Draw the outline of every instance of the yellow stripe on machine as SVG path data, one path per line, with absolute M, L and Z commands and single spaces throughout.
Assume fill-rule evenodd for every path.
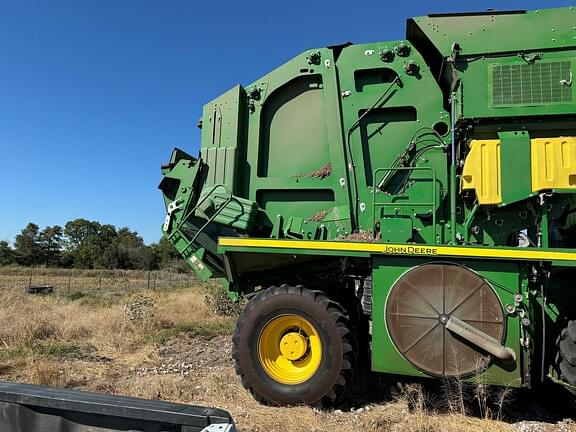
M 576 261 L 576 250 L 540 250 L 532 248 L 502 248 L 447 246 L 406 244 L 359 243 L 355 242 L 329 241 L 276 240 L 272 239 L 237 238 L 219 238 L 219 247 L 230 250 L 236 248 L 291 249 L 315 251 L 351 252 L 390 255 L 445 257 L 485 258 L 492 259 L 538 261 Z

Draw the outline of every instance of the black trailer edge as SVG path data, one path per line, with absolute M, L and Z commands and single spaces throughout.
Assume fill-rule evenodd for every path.
M 0 432 L 118 432 L 122 431 L 143 432 L 237 432 L 229 412 L 220 409 L 104 394 L 0 381 Z

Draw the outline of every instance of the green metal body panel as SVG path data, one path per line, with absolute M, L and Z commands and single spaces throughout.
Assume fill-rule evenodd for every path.
M 459 43 L 462 49 L 462 55 L 477 55 L 508 52 L 522 52 L 536 50 L 547 50 L 553 48 L 563 48 L 576 47 L 576 30 L 573 25 L 576 20 L 576 10 L 573 6 L 561 8 L 536 10 L 532 11 L 494 12 L 452 14 L 439 14 L 414 18 L 408 22 L 408 33 L 410 38 L 418 38 L 423 32 L 430 39 L 434 46 L 444 57 L 451 56 L 453 43 Z
M 337 219 L 326 223 L 332 236 L 345 235 L 351 232 L 349 209 L 350 196 L 347 185 L 341 186 L 340 178 L 347 178 L 345 156 L 342 150 L 338 85 L 332 50 L 320 49 L 320 64 L 309 64 L 306 53 L 302 54 L 251 85 L 249 89 L 261 89 L 260 98 L 253 101 L 253 109 L 248 119 L 248 140 L 251 144 L 247 152 L 247 165 L 252 168 L 244 172 L 250 180 L 246 192 L 248 198 L 257 202 L 263 211 L 261 224 L 272 225 L 280 223 L 277 215 L 301 218 L 306 220 L 324 212 L 332 212 L 335 207 L 339 209 Z M 288 236 L 302 234 L 292 229 Z M 331 67 L 325 66 L 330 61 Z
M 239 154 L 245 147 L 245 139 L 242 129 L 246 107 L 244 101 L 246 92 L 238 85 L 205 106 L 203 111 L 202 144 L 201 157 L 210 168 L 205 179 L 205 187 L 216 185 L 223 185 L 232 191 L 237 187 L 237 174 Z
M 531 180 L 531 161 L 530 136 L 526 131 L 520 132 L 503 132 L 497 133 L 501 143 L 501 162 L 502 160 L 505 168 L 501 170 L 502 194 L 503 206 L 513 203 L 524 200 L 532 195 Z
M 308 50 L 248 85 L 235 87 L 203 107 L 201 156 L 197 159 L 177 149 L 162 170 L 164 178 L 160 185 L 168 214 L 162 230 L 201 279 L 221 278 L 234 298 L 271 283 L 308 283 L 331 294 L 345 280 L 373 277 L 373 368 L 378 371 L 418 376 L 423 375 L 398 353 L 388 335 L 385 322 L 385 306 L 388 293 L 396 278 L 420 263 L 442 261 L 465 265 L 489 281 L 503 305 L 514 303 L 514 293 L 523 296 L 520 306 L 530 321 L 522 327 L 519 315 L 507 316 L 505 344 L 516 352 L 517 366 L 513 371 L 492 366 L 479 378 L 483 382 L 515 386 L 529 383 L 531 362 L 552 362 L 551 349 L 559 326 L 576 316 L 576 295 L 569 285 L 576 275 L 576 188 L 533 191 L 531 138 L 576 137 L 576 98 L 572 81 L 576 59 L 576 11 L 569 7 L 526 12 L 437 15 L 409 19 L 406 40 L 338 46 Z M 484 176 L 480 181 L 501 186 L 502 203 L 481 205 L 474 190 L 460 190 L 461 177 L 472 140 L 500 140 L 500 179 Z M 576 164 L 576 150 L 566 145 L 560 155 L 550 154 L 550 161 L 561 160 L 564 165 Z M 542 335 L 542 318 L 552 330 Z M 229 238 L 249 241 L 234 245 Z
M 341 99 L 342 107 L 345 150 L 349 155 L 351 167 L 350 179 L 356 199 L 351 204 L 357 223 L 357 230 L 372 232 L 374 224 L 384 217 L 388 220 L 397 218 L 403 219 L 417 212 L 424 214 L 439 212 L 443 216 L 439 205 L 448 189 L 446 155 L 443 139 L 429 133 L 437 123 L 443 123 L 448 133 L 450 120 L 443 106 L 443 94 L 421 55 L 406 41 L 391 42 L 351 46 L 342 51 L 337 63 L 341 92 L 349 91 L 350 95 Z M 430 168 L 430 171 L 390 171 L 400 167 L 403 162 L 400 158 L 411 146 L 415 147 L 414 153 L 421 153 L 413 161 L 416 168 Z M 431 228 L 427 218 L 412 218 L 413 230 L 418 230 L 419 236 L 434 242 L 441 239 L 430 238 Z M 391 62 L 382 62 L 379 53 L 386 49 L 391 49 L 402 44 L 410 51 L 406 56 L 395 56 Z M 413 210 L 414 202 L 432 202 L 432 190 L 436 190 L 437 199 L 435 208 L 418 206 Z M 411 61 L 420 68 L 417 75 L 409 75 L 404 68 Z M 385 187 L 375 188 L 387 175 L 390 179 Z M 408 175 L 414 178 L 402 187 L 400 181 Z M 432 174 L 436 175 L 436 187 L 432 185 Z

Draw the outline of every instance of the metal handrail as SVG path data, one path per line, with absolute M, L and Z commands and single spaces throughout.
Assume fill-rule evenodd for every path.
M 376 203 L 376 193 L 379 188 L 374 186 L 372 190 L 372 220 L 375 224 L 376 206 L 384 207 L 393 206 L 401 207 L 402 206 L 417 206 L 430 207 L 432 215 L 433 235 L 434 241 L 436 244 L 437 238 L 436 210 L 437 206 L 436 181 L 437 181 L 436 172 L 431 167 L 390 167 L 386 168 L 379 168 L 373 171 L 373 183 L 376 184 L 376 177 L 377 173 L 382 172 L 405 171 L 430 171 L 432 174 L 432 202 L 417 202 L 393 203 L 389 202 L 385 203 L 384 202 Z

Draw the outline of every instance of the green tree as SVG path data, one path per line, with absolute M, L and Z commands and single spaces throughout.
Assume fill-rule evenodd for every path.
M 81 246 L 81 245 L 90 235 L 97 235 L 101 227 L 100 223 L 93 221 L 89 221 L 83 218 L 79 218 L 65 223 L 64 234 L 66 238 L 67 246 L 69 250 L 73 250 Z
M 38 238 L 42 252 L 42 260 L 45 265 L 53 267 L 60 264 L 60 259 L 63 243 L 63 232 L 62 227 L 55 225 L 53 226 L 48 226 L 41 231 Z
M 79 246 L 72 251 L 74 266 L 76 268 L 83 268 L 90 269 L 98 267 L 98 261 L 103 251 L 101 242 L 97 234 L 91 234 L 85 238 Z
M 97 242 L 101 251 L 94 259 L 94 267 L 112 269 L 119 268 L 119 259 L 117 247 L 117 242 L 118 234 L 115 226 L 108 224 L 100 225 L 97 236 Z
M 116 229 L 113 225 L 107 224 L 103 225 L 96 221 L 91 221 L 81 218 L 66 223 L 64 231 L 66 240 L 67 250 L 63 257 L 63 262 L 72 263 L 75 268 L 118 268 L 120 260 L 118 254 L 116 241 L 118 236 Z
M 120 268 L 127 269 L 149 269 L 149 258 L 145 251 L 146 246 L 145 245 L 142 238 L 135 232 L 126 227 L 123 227 L 118 230 L 117 245 L 117 249 Z
M 42 251 L 39 239 L 39 227 L 33 223 L 29 223 L 21 232 L 21 233 L 16 236 L 14 246 L 16 261 L 22 265 L 35 265 L 42 261 Z
M 14 252 L 7 241 L 0 241 L 0 265 L 7 265 L 12 264 L 16 262 L 15 259 Z
M 163 237 L 158 242 L 151 245 L 151 247 L 155 255 L 155 268 L 182 271 L 189 270 L 186 264 L 180 255 L 170 241 Z

